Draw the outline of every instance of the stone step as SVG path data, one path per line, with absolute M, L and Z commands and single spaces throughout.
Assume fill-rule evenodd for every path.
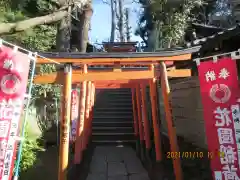
M 134 126 L 133 123 L 132 119 L 121 119 L 123 120 L 119 119 L 115 120 L 111 119 L 93 119 L 93 127 L 132 127 Z
M 108 96 L 122 96 L 131 97 L 132 93 L 130 92 L 102 92 L 98 93 L 99 96 L 97 97 Z
M 94 118 L 95 117 L 101 117 L 99 118 L 107 116 L 108 117 L 119 117 L 132 118 L 133 116 L 133 115 L 132 111 L 122 112 L 124 111 L 116 111 L 118 110 L 112 111 L 108 110 L 104 111 L 99 111 L 97 110 L 93 111 Z
M 103 140 L 118 141 L 116 140 L 122 141 L 131 140 L 135 140 L 135 137 L 133 133 L 131 134 L 126 134 L 122 133 L 122 134 L 115 135 L 111 134 L 112 135 L 106 134 L 101 134 L 103 135 L 97 134 L 99 135 L 93 135 L 92 133 L 92 139 L 93 141 L 98 140 Z
M 99 92 L 96 102 L 94 106 L 93 115 L 93 123 L 92 140 L 93 142 L 100 141 L 99 143 L 106 141 L 114 142 L 119 141 L 125 141 L 134 140 L 135 136 L 134 135 L 133 125 L 132 102 L 131 93 L 131 89 L 106 89 L 108 90 L 103 90 Z
M 124 119 L 133 119 L 133 116 L 132 115 L 128 115 L 120 114 L 122 115 L 108 114 L 97 114 L 99 115 L 94 114 L 93 116 L 93 120 L 97 119 L 100 120 L 98 119 L 103 119 L 115 121 L 120 121 Z
M 90 142 L 94 143 L 92 144 L 96 146 L 102 146 L 100 145 L 107 146 L 114 146 L 116 147 L 129 146 L 135 147 L 136 145 L 136 141 L 134 140 L 126 140 L 122 141 L 118 140 L 117 141 L 103 140 L 95 140 Z
M 113 97 L 109 98 L 111 97 L 107 98 L 104 98 L 104 100 L 98 101 L 97 100 L 95 104 L 99 104 L 100 102 L 100 104 L 105 103 L 112 103 L 127 104 L 132 104 L 132 102 L 131 98 L 127 99 L 124 99 L 124 97 L 112 98 Z
M 103 108 L 97 107 L 93 109 L 94 114 L 96 112 L 106 113 L 113 112 L 126 113 L 126 114 L 134 112 L 131 110 L 133 109 L 123 107 L 119 108 L 115 107 L 104 108 L 103 106 Z
M 123 95 L 124 97 L 124 95 L 128 96 L 132 95 L 132 92 L 128 91 L 118 91 L 120 92 L 114 91 L 101 91 L 103 92 L 99 92 L 98 95 Z
M 133 127 L 93 127 L 92 129 L 93 133 L 105 133 L 103 132 L 112 133 L 118 133 L 122 132 L 129 133 L 133 133 L 134 131 Z
M 96 111 L 100 110 L 105 109 L 105 111 L 128 111 L 126 112 L 132 111 L 132 105 L 124 104 L 126 105 L 122 104 L 100 104 L 96 106 L 95 106 L 93 110 Z
M 120 88 L 122 89 L 108 89 L 100 90 L 99 93 L 112 93 L 112 94 L 116 93 L 120 93 L 131 94 L 131 89 L 126 89 Z
M 115 98 L 123 98 L 125 100 L 129 100 L 130 99 L 131 100 L 132 99 L 132 95 L 130 94 L 125 94 L 119 93 L 121 94 L 115 93 L 105 93 L 107 94 L 102 94 L 98 96 L 99 99 L 106 98 L 106 99 Z
M 107 100 L 108 100 L 111 99 L 109 100 L 114 99 L 120 99 L 128 101 L 132 100 L 132 97 L 129 95 L 114 94 L 102 94 L 104 95 L 99 95 L 99 97 L 95 100 L 104 100 L 102 99 Z
M 93 132 L 92 135 L 95 136 L 119 136 L 130 135 L 134 135 L 134 133 L 132 132 Z
M 133 127 L 133 123 L 132 120 L 126 121 L 127 120 L 116 122 L 106 121 L 100 120 L 102 121 L 95 120 L 94 122 L 93 120 L 92 126 L 93 128 L 98 127 Z
M 108 104 L 127 104 L 132 105 L 132 101 L 130 100 L 124 100 L 119 98 L 119 100 L 117 99 L 106 99 L 99 101 L 101 100 L 97 101 L 96 101 L 95 105 Z
M 102 102 L 104 103 L 99 103 L 94 105 L 94 108 L 98 109 L 99 108 L 107 108 L 105 109 L 112 108 L 123 108 L 132 109 L 132 104 L 130 103 L 106 103 Z

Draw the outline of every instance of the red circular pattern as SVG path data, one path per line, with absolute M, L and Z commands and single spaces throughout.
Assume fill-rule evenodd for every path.
M 21 82 L 19 78 L 17 78 L 19 77 L 13 74 L 8 74 L 3 76 L 0 82 L 1 91 L 5 93 L 5 94 L 12 95 L 14 94 L 19 90 Z

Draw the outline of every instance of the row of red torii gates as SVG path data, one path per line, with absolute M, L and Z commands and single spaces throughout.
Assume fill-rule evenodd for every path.
M 63 85 L 62 89 L 60 133 L 59 162 L 58 180 L 67 180 L 67 169 L 69 162 L 69 137 L 71 114 L 71 91 L 74 84 L 80 86 L 79 116 L 75 146 L 74 163 L 80 165 L 82 158 L 82 153 L 87 147 L 91 133 L 91 123 L 93 114 L 92 111 L 94 103 L 96 89 L 119 88 L 132 88 L 132 96 L 134 120 L 134 126 L 135 136 L 140 139 L 140 143 L 145 141 L 145 147 L 148 151 L 151 148 L 149 128 L 149 121 L 147 117 L 145 100 L 146 98 L 146 86 L 150 86 L 150 93 L 153 129 L 154 133 L 154 140 L 156 156 L 156 161 L 161 162 L 162 158 L 160 133 L 159 124 L 159 120 L 157 116 L 157 80 L 160 80 L 165 111 L 170 145 L 172 152 L 178 152 L 178 148 L 175 128 L 172 122 L 171 108 L 169 102 L 170 87 L 169 87 L 168 78 L 179 77 L 187 77 L 191 76 L 191 69 L 175 69 L 174 65 L 176 61 L 191 61 L 191 53 L 195 51 L 194 49 L 184 49 L 186 50 L 157 52 L 151 53 L 88 53 L 84 54 L 74 53 L 45 53 L 44 56 L 64 65 L 64 70 L 49 74 L 36 75 L 34 81 L 37 84 L 52 84 L 54 83 Z M 173 159 L 174 172 L 177 180 L 183 180 L 180 159 Z M 96 70 L 91 70 L 90 66 L 105 65 L 112 66 L 112 70 L 107 70 L 103 68 Z M 53 63 L 43 58 L 38 58 L 37 65 Z M 135 68 L 137 66 L 145 66 L 144 70 Z M 133 69 L 122 68 L 122 66 L 131 66 Z M 145 117 L 142 119 L 141 111 Z M 77 66 L 80 68 L 73 69 Z

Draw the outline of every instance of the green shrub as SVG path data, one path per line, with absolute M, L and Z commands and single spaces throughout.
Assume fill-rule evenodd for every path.
M 27 124 L 25 131 L 25 135 L 24 139 L 22 152 L 20 166 L 20 172 L 26 171 L 33 166 L 36 162 L 37 158 L 37 154 L 39 151 L 43 151 L 43 149 L 39 144 L 36 138 L 32 138 L 30 135 L 30 129 L 28 125 Z

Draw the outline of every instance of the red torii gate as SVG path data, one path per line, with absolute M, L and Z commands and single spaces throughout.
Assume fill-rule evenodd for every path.
M 162 160 L 160 133 L 157 117 L 157 88 L 156 81 L 160 76 L 164 104 L 171 149 L 174 152 L 178 152 L 176 133 L 172 123 L 172 118 L 169 100 L 169 95 L 170 91 L 168 81 L 168 77 L 182 77 L 191 76 L 190 69 L 175 69 L 167 71 L 166 63 L 173 64 L 174 61 L 182 61 L 191 60 L 191 53 L 197 50 L 192 48 L 190 49 L 175 51 L 167 51 L 151 53 L 126 53 L 122 54 L 116 53 L 90 53 L 86 54 L 74 53 L 45 53 L 44 56 L 64 64 L 64 72 L 60 71 L 56 73 L 40 75 L 36 75 L 34 82 L 39 84 L 54 83 L 63 84 L 62 112 L 61 117 L 60 143 L 59 164 L 59 180 L 66 180 L 66 171 L 68 164 L 68 155 L 69 131 L 71 108 L 71 92 L 72 84 L 80 84 L 81 90 L 79 111 L 80 113 L 78 128 L 77 139 L 75 147 L 75 163 L 81 163 L 81 153 L 87 146 L 88 139 L 91 134 L 92 109 L 94 101 L 95 88 L 121 88 L 125 87 L 132 88 L 132 95 L 134 114 L 134 120 L 135 124 L 134 128 L 136 136 L 140 138 L 141 142 L 145 140 L 146 148 L 150 149 L 150 140 L 148 136 L 144 137 L 143 133 L 148 134 L 148 122 L 146 116 L 144 119 L 144 124 L 142 124 L 141 109 L 146 112 L 146 106 L 144 103 L 145 98 L 144 94 L 146 85 L 150 86 L 152 113 L 156 159 L 158 162 Z M 175 175 L 177 180 L 182 180 L 182 174 L 181 170 L 180 159 L 173 159 Z M 88 65 L 112 65 L 113 69 L 109 71 L 105 70 L 101 71 L 88 70 Z M 125 71 L 119 65 L 130 65 L 135 66 L 139 65 L 148 67 L 147 70 L 131 70 Z M 41 64 L 50 63 L 46 59 L 39 58 L 36 64 Z M 81 66 L 81 70 L 72 70 L 72 66 Z M 141 102 L 143 105 L 141 108 Z M 135 104 L 135 99 L 137 100 Z

